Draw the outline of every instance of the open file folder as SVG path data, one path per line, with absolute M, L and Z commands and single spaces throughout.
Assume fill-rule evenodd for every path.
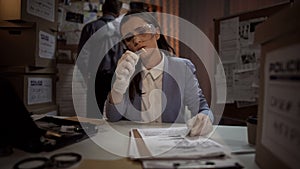
M 142 160 L 144 168 L 213 168 L 222 168 L 226 167 L 235 168 L 242 168 L 237 162 L 237 161 L 231 158 L 227 154 L 228 150 L 221 145 L 214 141 L 210 139 L 201 137 L 185 137 L 188 129 L 185 127 L 173 127 L 169 128 L 159 128 L 137 129 L 131 129 L 130 133 L 131 137 L 130 138 L 129 149 L 128 154 L 131 159 L 138 159 Z

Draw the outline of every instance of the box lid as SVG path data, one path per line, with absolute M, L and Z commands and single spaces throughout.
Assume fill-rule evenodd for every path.
M 31 28 L 35 26 L 35 23 L 34 22 L 30 22 L 20 21 L 21 20 L 17 21 L 1 21 L 0 19 L 0 29 L 9 28 Z
M 58 72 L 58 69 L 55 67 L 42 67 L 24 66 L 1 66 L 0 69 L 0 73 L 4 73 L 25 74 L 54 74 Z

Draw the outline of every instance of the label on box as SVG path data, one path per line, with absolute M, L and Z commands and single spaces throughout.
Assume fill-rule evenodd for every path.
M 263 118 L 262 137 L 262 144 L 271 152 L 281 160 L 288 166 L 295 169 L 299 167 L 300 156 L 299 152 L 300 148 L 300 127 L 299 123 L 300 119 L 300 67 L 300 44 L 289 46 L 290 47 L 281 48 L 266 55 L 266 60 L 264 74 L 265 72 L 264 91 L 265 89 L 264 98 Z
M 27 12 L 32 15 L 39 17 L 40 17 L 49 21 L 55 22 L 55 0 L 27 0 Z
M 48 33 L 41 31 L 39 33 L 39 55 L 41 58 L 54 59 L 55 53 L 56 40 L 55 36 L 52 35 Z
M 43 103 L 47 103 L 52 102 L 52 78 L 37 78 L 29 77 L 28 80 L 28 105 Z

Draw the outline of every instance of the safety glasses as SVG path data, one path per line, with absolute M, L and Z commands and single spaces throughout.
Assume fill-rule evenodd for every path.
M 134 43 L 134 38 L 137 37 L 138 37 L 140 41 L 144 42 L 149 40 L 153 38 L 153 37 L 156 33 L 156 29 L 154 25 L 150 24 L 145 24 L 145 25 L 135 28 L 133 32 L 128 33 L 122 38 L 126 45 L 133 45 Z

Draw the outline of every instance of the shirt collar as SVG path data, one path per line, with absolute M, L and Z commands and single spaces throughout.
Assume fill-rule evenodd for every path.
M 154 80 L 158 78 L 163 72 L 164 62 L 165 61 L 164 57 L 165 57 L 163 52 L 161 52 L 162 58 L 160 63 L 154 67 L 149 70 L 145 69 L 147 68 L 142 64 L 142 78 L 144 79 L 148 72 L 149 73 L 150 73 L 152 77 Z

